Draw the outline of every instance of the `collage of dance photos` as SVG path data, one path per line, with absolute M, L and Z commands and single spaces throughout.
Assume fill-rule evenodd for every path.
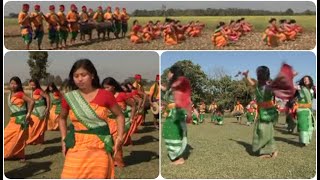
M 3 179 L 223 179 L 317 179 L 317 173 L 317 50 L 317 1 L 259 0 L 208 1 L 172 0 L 160 1 L 142 0 L 118 1 L 112 0 L 64 1 L 47 0 L 15 1 L 3 1 L 3 69 Z

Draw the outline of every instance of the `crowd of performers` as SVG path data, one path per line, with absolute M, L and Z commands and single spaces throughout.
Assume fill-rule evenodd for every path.
M 219 23 L 214 31 L 213 36 L 212 34 L 211 40 L 214 46 L 219 47 L 224 47 L 231 43 L 235 43 L 242 37 L 249 33 L 253 31 L 253 25 L 252 25 L 244 19 L 246 18 L 241 18 L 237 20 L 231 20 L 228 25 L 224 22 L 219 22 Z
M 21 31 L 21 35 L 28 50 L 33 39 L 37 39 L 38 47 L 39 51 L 41 48 L 42 41 L 44 34 L 44 20 L 48 25 L 48 36 L 51 47 L 51 49 L 67 48 L 67 40 L 69 35 L 71 36 L 69 43 L 70 45 L 75 44 L 79 31 L 81 36 L 80 39 L 85 41 L 85 35 L 88 34 L 91 41 L 92 30 L 97 29 L 99 39 L 102 32 L 104 39 L 106 34 L 109 39 L 112 32 L 116 38 L 125 37 L 128 29 L 128 24 L 129 16 L 126 11 L 126 8 L 122 8 L 121 12 L 119 7 L 115 7 L 115 11 L 112 13 L 112 9 L 109 5 L 104 12 L 100 5 L 95 12 L 91 8 L 87 10 L 87 6 L 82 6 L 81 11 L 79 13 L 76 4 L 72 4 L 68 13 L 66 14 L 64 5 L 60 5 L 57 13 L 54 5 L 49 5 L 49 13 L 43 14 L 39 5 L 35 5 L 33 12 L 29 13 L 29 4 L 23 4 L 22 10 L 18 16 L 18 21 Z M 99 25 L 95 23 L 100 23 Z
M 275 47 L 279 45 L 279 43 L 282 43 L 288 41 L 294 41 L 297 37 L 299 35 L 303 32 L 303 30 L 301 26 L 297 24 L 295 19 L 289 19 L 291 20 L 283 19 L 279 20 L 279 24 L 277 26 L 277 21 L 274 17 L 269 20 L 269 24 L 268 26 L 265 30 L 263 34 L 263 40 L 266 44 L 267 45 L 271 47 Z
M 69 75 L 68 91 L 59 90 L 54 83 L 50 83 L 46 90 L 42 90 L 38 80 L 30 80 L 29 85 L 32 89 L 31 96 L 24 92 L 21 81 L 18 76 L 10 78 L 10 85 L 11 91 L 8 97 L 8 105 L 11 113 L 9 122 L 5 128 L 4 133 L 4 159 L 20 159 L 21 162 L 25 162 L 25 146 L 30 145 L 44 144 L 45 140 L 45 135 L 46 131 L 55 130 L 60 130 L 61 134 L 62 152 L 65 157 L 64 167 L 61 176 L 63 178 L 114 178 L 114 167 L 124 167 L 123 154 L 123 146 L 134 145 L 130 137 L 142 127 L 140 127 L 145 122 L 146 104 L 153 104 L 158 103 L 160 96 L 159 76 L 157 75 L 148 97 L 141 82 L 141 75 L 136 74 L 134 83 L 128 82 L 120 84 L 113 78 L 109 77 L 105 78 L 101 84 L 95 68 L 91 61 L 87 59 L 81 59 L 74 63 Z M 159 114 L 154 114 L 154 124 L 157 128 Z M 67 128 L 67 117 L 72 121 Z
M 85 41 L 87 35 L 89 35 L 89 40 L 91 40 L 93 28 L 97 30 L 98 40 L 101 34 L 104 40 L 106 36 L 110 40 L 110 33 L 113 33 L 115 38 L 125 37 L 129 29 L 130 31 L 130 40 L 133 44 L 144 43 L 148 43 L 154 40 L 162 38 L 165 44 L 170 46 L 179 44 L 189 38 L 197 37 L 201 36 L 202 32 L 206 25 L 198 21 L 191 21 L 187 24 L 183 24 L 178 20 L 167 18 L 162 22 L 158 19 L 156 22 L 150 21 L 144 25 L 140 25 L 138 20 L 134 20 L 130 30 L 128 24 L 130 17 L 124 8 L 120 11 L 120 7 L 116 7 L 112 13 L 112 7 L 108 6 L 105 11 L 100 5 L 95 11 L 83 5 L 79 13 L 77 6 L 72 4 L 68 13 L 65 15 L 65 5 L 60 5 L 57 13 L 54 5 L 49 5 L 49 12 L 45 16 L 41 10 L 40 5 L 35 5 L 33 12 L 29 13 L 29 4 L 23 4 L 22 10 L 19 14 L 18 21 L 21 30 L 21 34 L 27 49 L 29 49 L 33 39 L 37 39 L 38 49 L 41 49 L 44 32 L 44 22 L 47 22 L 48 34 L 51 49 L 63 49 L 67 47 L 67 44 L 74 45 L 79 32 L 80 34 L 80 40 Z M 236 20 L 230 20 L 229 24 L 223 22 L 219 22 L 211 37 L 212 44 L 216 47 L 222 48 L 230 44 L 235 43 L 242 37 L 249 33 L 253 30 L 253 26 L 243 18 Z M 296 24 L 294 19 L 289 20 L 281 19 L 278 26 L 275 18 L 272 17 L 267 28 L 263 34 L 263 40 L 269 46 L 276 46 L 281 42 L 295 40 L 298 35 L 302 33 L 302 27 Z M 70 34 L 71 37 L 69 43 L 66 42 Z
M 231 113 L 241 125 L 242 123 L 241 117 L 246 114 L 247 120 L 246 125 L 254 124 L 254 129 L 252 147 L 253 151 L 261 158 L 275 158 L 278 154 L 274 138 L 274 128 L 278 120 L 280 112 L 279 107 L 275 101 L 275 97 L 282 99 L 287 101 L 286 116 L 286 120 L 288 132 L 292 134 L 297 124 L 297 131 L 299 134 L 299 141 L 302 146 L 307 146 L 311 141 L 313 132 L 315 128 L 315 120 L 312 109 L 312 102 L 316 95 L 316 90 L 311 76 L 304 76 L 296 86 L 293 82 L 293 77 L 298 74 L 287 64 L 283 64 L 279 74 L 274 80 L 270 79 L 270 69 L 264 65 L 257 68 L 257 81 L 250 78 L 247 71 L 242 73 L 249 85 L 255 88 L 255 98 L 245 108 L 238 100 Z M 191 88 L 189 80 L 183 76 L 183 72 L 175 65 L 169 68 L 168 78 L 169 83 L 161 88 L 164 92 L 162 98 L 163 111 L 162 112 L 165 119 L 163 125 L 163 136 L 168 155 L 173 164 L 178 165 L 184 163 L 187 144 L 187 123 L 192 123 L 196 125 L 204 122 L 206 110 L 209 109 L 211 122 L 215 122 L 219 125 L 223 124 L 224 109 L 214 101 L 207 107 L 203 101 L 196 107 L 191 100 Z M 287 81 L 284 83 L 283 78 Z
M 147 42 L 158 39 L 162 38 L 166 45 L 176 45 L 184 41 L 189 37 L 197 37 L 201 36 L 201 33 L 205 26 L 206 25 L 198 21 L 192 21 L 187 24 L 183 24 L 178 20 L 171 19 L 167 17 L 163 23 L 159 20 L 154 23 L 150 21 L 145 25 L 140 25 L 138 20 L 134 20 L 130 35 L 130 41 L 135 44 Z

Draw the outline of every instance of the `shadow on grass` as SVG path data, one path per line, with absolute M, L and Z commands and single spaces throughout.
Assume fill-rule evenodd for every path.
M 228 139 L 235 142 L 239 144 L 240 145 L 241 145 L 246 149 L 247 153 L 251 156 L 258 156 L 257 153 L 253 152 L 252 149 L 252 145 L 248 143 L 242 141 L 238 141 L 233 139 Z
M 154 122 L 153 121 L 150 121 L 142 123 L 142 126 L 150 126 L 154 127 Z
M 152 160 L 159 159 L 159 155 L 155 152 L 149 151 L 131 151 L 129 156 L 125 156 L 123 159 L 126 165 L 127 166 L 136 165 L 144 162 L 148 162 Z
M 279 137 L 275 137 L 276 142 L 277 141 L 281 141 L 295 146 L 300 147 L 304 147 L 303 144 L 296 141 L 289 140 L 288 138 Z
M 146 126 L 141 129 L 136 132 L 138 133 L 147 133 L 157 130 L 154 126 L 148 126 L 146 127 Z
M 50 167 L 52 163 L 53 162 L 26 162 L 26 165 L 22 167 L 9 171 L 4 173 L 7 178 L 17 178 L 21 179 L 22 178 L 26 178 L 41 174 L 45 173 L 51 170 Z
M 193 149 L 193 147 L 188 144 L 187 143 L 186 149 L 183 155 L 183 157 L 186 161 L 188 159 Z
M 137 140 L 133 141 L 133 145 L 142 145 L 152 142 L 157 142 L 160 140 L 152 136 L 148 135 L 146 136 L 144 136 Z
M 56 137 L 58 138 L 50 139 L 51 140 L 47 140 L 42 144 L 53 144 L 61 142 L 61 137 Z
M 293 135 L 297 136 L 298 134 L 291 132 L 293 133 L 289 132 L 288 131 L 285 127 L 275 127 L 274 129 L 279 132 L 283 134 L 289 135 Z
M 26 159 L 37 159 L 52 155 L 56 154 L 61 152 L 61 146 L 50 146 L 52 147 L 47 147 L 42 150 L 42 151 L 32 154 L 26 155 Z

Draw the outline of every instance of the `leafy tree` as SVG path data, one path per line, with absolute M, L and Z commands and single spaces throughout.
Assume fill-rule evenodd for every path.
M 290 8 L 285 11 L 285 15 L 293 15 L 294 13 L 294 11 Z
M 185 75 L 190 81 L 192 88 L 192 99 L 195 104 L 199 102 L 203 99 L 206 99 L 206 93 L 208 79 L 206 74 L 201 70 L 201 66 L 200 65 L 196 65 L 190 60 L 181 60 L 183 61 L 178 61 L 178 62 L 173 65 L 175 65 L 179 66 L 181 68 Z M 167 77 L 168 71 L 169 73 L 169 68 L 167 69 L 165 69 L 163 74 L 161 78 L 161 81 L 166 82 L 168 82 Z
M 29 72 L 32 79 L 36 79 L 40 81 L 40 80 L 45 78 L 49 75 L 46 70 L 47 70 L 48 64 L 48 52 L 42 51 L 33 51 L 29 52 L 29 59 L 27 62 L 30 68 L 30 70 Z

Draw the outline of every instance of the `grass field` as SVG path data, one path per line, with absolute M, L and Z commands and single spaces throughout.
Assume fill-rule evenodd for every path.
M 89 42 L 77 42 L 77 44 L 68 49 L 89 49 L 110 50 L 112 49 L 119 50 L 160 49 L 158 50 L 167 49 L 169 50 L 174 49 L 202 49 L 206 50 L 215 49 L 212 45 L 210 38 L 216 25 L 221 21 L 225 21 L 227 24 L 232 19 L 237 19 L 241 16 L 236 17 L 226 16 L 215 16 L 211 17 L 207 16 L 200 16 L 196 17 L 192 16 L 189 17 L 185 16 L 183 17 L 169 17 L 171 18 L 180 20 L 182 23 L 186 23 L 190 21 L 194 21 L 198 20 L 206 24 L 206 26 L 201 36 L 197 38 L 188 38 L 186 42 L 173 46 L 165 46 L 162 39 L 152 41 L 151 43 L 145 43 L 136 45 L 132 45 L 127 38 L 123 39 L 97 40 L 96 32 L 93 33 L 93 41 Z M 285 49 L 292 50 L 299 49 L 308 50 L 314 48 L 316 40 L 316 16 L 273 16 L 278 19 L 289 19 L 293 18 L 296 19 L 297 23 L 303 27 L 304 31 L 303 36 L 298 38 L 295 42 L 291 42 L 281 45 L 276 48 L 270 48 L 264 45 L 261 39 L 262 33 L 268 24 L 268 20 L 272 17 L 268 16 L 244 16 L 248 22 L 252 23 L 254 27 L 254 32 L 247 36 L 241 39 L 234 45 L 223 48 L 226 49 L 280 49 L 280 50 Z M 9 18 L 5 18 L 4 22 L 5 26 L 4 30 L 5 42 L 4 42 L 7 49 L 25 49 L 24 45 L 20 36 L 20 30 L 16 19 Z M 145 24 L 150 20 L 154 21 L 159 20 L 163 21 L 165 17 L 132 17 L 129 21 L 129 30 L 132 23 L 135 19 L 139 20 L 140 24 Z M 48 37 L 44 36 L 44 49 L 48 48 Z M 31 49 L 36 49 L 36 43 L 32 43 Z
M 7 178 L 16 178 L 23 179 L 21 178 L 42 179 L 59 179 L 63 168 L 64 159 L 61 153 L 61 147 L 60 142 L 61 140 L 59 131 L 47 131 L 45 135 L 45 144 L 32 146 L 27 146 L 25 151 L 27 160 L 25 164 L 18 161 L 4 161 L 4 172 Z M 152 179 L 158 177 L 159 173 L 159 132 L 152 125 L 152 116 L 149 112 L 146 122 L 148 124 L 132 136 L 133 146 L 124 147 L 124 160 L 127 166 L 124 169 L 116 168 L 116 178 L 127 179 L 137 178 L 138 179 Z M 9 112 L 7 105 L 5 102 L 4 113 L 4 126 L 6 126 L 8 122 Z M 7 93 L 4 98 L 6 103 Z
M 189 157 L 184 164 L 180 166 L 171 165 L 163 141 L 161 141 L 161 173 L 164 178 L 177 179 L 202 179 L 210 178 L 213 179 L 247 179 L 251 178 L 258 179 L 306 179 L 313 178 L 316 173 L 316 141 L 315 132 L 312 142 L 309 146 L 305 147 L 300 146 L 297 133 L 291 134 L 287 134 L 284 124 L 284 115 L 279 119 L 279 123 L 275 129 L 275 135 L 276 145 L 279 151 L 278 157 L 274 159 L 261 159 L 253 155 L 251 148 L 253 129 L 253 125 L 249 126 L 239 125 L 234 118 L 225 118 L 223 126 L 219 126 L 209 122 L 207 118 L 205 123 L 198 125 L 188 125 L 188 143 L 191 148 Z M 246 118 L 242 120 L 246 123 Z

